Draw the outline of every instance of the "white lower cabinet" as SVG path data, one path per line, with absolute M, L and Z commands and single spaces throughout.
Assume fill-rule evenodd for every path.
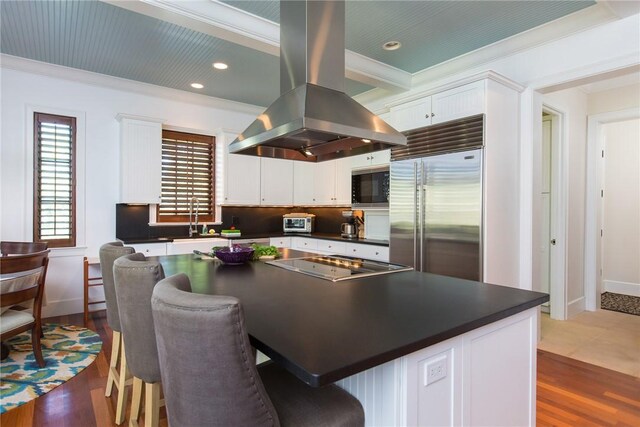
M 318 239 L 309 238 L 301 237 L 292 237 L 291 240 L 291 248 L 297 250 L 313 252 L 317 252 L 317 243 Z
M 269 242 L 270 246 L 274 246 L 278 248 L 291 248 L 291 242 L 292 238 L 290 237 L 272 237 Z
M 196 250 L 206 253 L 209 253 L 213 247 L 224 246 L 228 245 L 228 239 L 212 238 L 213 239 L 206 238 L 204 239 L 179 239 L 167 244 L 167 255 L 189 254 Z
M 318 240 L 317 244 L 317 248 L 318 252 L 321 252 L 329 254 L 346 255 L 346 242 L 342 242 L 329 240 Z
M 360 401 L 364 409 L 366 426 L 482 426 L 535 426 L 536 414 L 536 363 L 538 315 L 537 307 L 484 326 L 341 380 L 335 383 L 350 393 Z
M 142 253 L 146 256 L 162 256 L 167 255 L 167 243 L 149 243 L 143 244 L 124 245 L 133 247 L 136 252 Z
M 384 246 L 364 244 L 346 243 L 346 251 L 345 255 L 355 257 L 360 257 L 362 258 L 386 262 L 390 261 L 389 260 L 389 248 Z

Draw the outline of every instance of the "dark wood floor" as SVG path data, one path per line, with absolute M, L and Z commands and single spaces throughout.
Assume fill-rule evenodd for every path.
M 640 379 L 613 371 L 543 351 L 538 351 L 537 414 L 537 425 L 545 426 L 640 426 Z M 50 426 L 54 427 L 77 426 L 113 426 L 116 390 L 110 399 L 103 396 L 108 368 L 108 356 L 111 350 L 111 331 L 108 326 L 104 312 L 97 312 L 91 318 L 89 327 L 100 334 L 104 344 L 101 352 L 95 362 L 73 379 L 45 395 L 2 415 L 0 419 L 0 426 Z M 46 319 L 50 323 L 83 324 L 82 314 Z M 161 426 L 167 426 L 166 417 L 162 414 Z

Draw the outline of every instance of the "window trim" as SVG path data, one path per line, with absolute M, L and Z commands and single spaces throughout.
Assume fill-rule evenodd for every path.
M 162 138 L 164 141 L 166 135 L 167 139 L 177 139 L 181 137 L 186 139 L 186 137 L 195 142 L 208 143 L 211 145 L 211 194 L 209 210 L 212 214 L 206 215 L 198 214 L 198 221 L 200 224 L 207 223 L 215 223 L 217 214 L 216 197 L 216 183 L 218 178 L 217 173 L 216 161 L 217 153 L 217 140 L 215 136 L 204 133 L 196 133 L 192 131 L 177 130 L 164 128 L 162 130 Z M 161 216 L 159 212 L 162 202 L 155 205 L 155 221 L 156 225 L 170 225 L 180 223 L 189 223 L 189 214 L 181 215 Z
M 77 237 L 77 226 L 78 220 L 77 209 L 78 197 L 77 178 L 78 170 L 77 166 L 78 148 L 77 138 L 78 130 L 78 117 L 67 115 L 41 112 L 34 110 L 32 115 L 33 119 L 33 169 L 32 173 L 33 181 L 33 203 L 32 208 L 33 218 L 33 227 L 32 232 L 33 240 L 37 242 L 47 242 L 50 248 L 63 248 L 76 247 Z M 70 210 L 71 234 L 69 239 L 43 239 L 40 235 L 40 230 L 38 226 L 41 212 L 41 205 L 38 197 L 38 193 L 40 170 L 39 155 L 40 149 L 40 142 L 38 134 L 40 125 L 45 120 L 49 123 L 70 125 L 71 129 L 71 197 Z

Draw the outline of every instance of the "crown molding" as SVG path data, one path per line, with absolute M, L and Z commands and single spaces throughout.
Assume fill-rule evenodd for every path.
M 155 85 L 92 72 L 18 57 L 0 53 L 0 67 L 35 74 L 101 87 L 105 87 L 122 91 L 163 98 L 174 101 L 184 102 L 219 109 L 243 113 L 256 116 L 264 111 L 264 107 L 232 101 Z
M 144 116 L 135 115 L 124 113 L 117 113 L 115 117 L 118 122 L 120 122 L 125 119 L 132 120 L 148 122 L 162 124 L 168 120 L 164 119 Z
M 276 56 L 280 56 L 280 25 L 224 3 L 213 0 L 205 1 L 188 1 L 152 0 L 131 1 L 105 0 L 109 4 L 181 26 L 256 50 Z M 412 76 L 407 72 L 348 50 L 345 50 L 345 75 L 350 79 L 392 92 L 400 92 L 410 89 Z

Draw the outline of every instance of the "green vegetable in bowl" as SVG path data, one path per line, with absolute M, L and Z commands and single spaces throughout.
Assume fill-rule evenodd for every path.
M 263 246 L 255 243 L 250 245 L 254 250 L 253 259 L 257 261 L 260 257 L 267 256 L 276 257 L 276 258 L 280 255 L 276 246 Z

